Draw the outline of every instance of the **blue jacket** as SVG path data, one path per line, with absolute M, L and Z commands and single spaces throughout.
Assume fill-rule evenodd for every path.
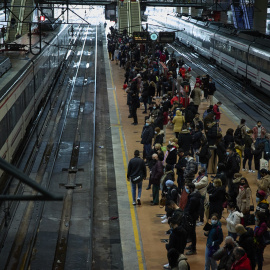
M 221 226 L 221 224 L 218 220 L 218 224 L 212 225 L 211 231 L 210 229 L 207 240 L 207 246 L 210 247 L 211 247 L 213 242 L 214 242 L 214 246 L 218 248 L 219 246 L 223 241 L 223 234 Z

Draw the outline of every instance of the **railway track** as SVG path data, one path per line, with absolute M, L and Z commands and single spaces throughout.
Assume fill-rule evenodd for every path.
M 39 143 L 31 153 L 33 154 L 31 167 L 32 171 L 31 176 L 40 184 L 53 192 L 60 192 L 65 195 L 63 203 L 28 202 L 18 204 L 9 223 L 8 230 L 5 234 L 6 238 L 2 240 L 2 249 L 0 255 L 1 265 L 5 265 L 5 269 L 28 269 L 32 267 L 39 270 L 40 258 L 45 251 L 39 248 L 47 241 L 45 245 L 51 255 L 41 269 L 64 269 L 68 250 L 68 238 L 70 231 L 71 214 L 73 205 L 74 190 L 88 184 L 82 183 L 78 184 L 76 179 L 79 173 L 85 170 L 79 167 L 80 159 L 79 152 L 87 144 L 81 145 L 81 139 L 85 137 L 84 131 L 90 132 L 90 128 L 83 127 L 83 117 L 87 114 L 93 115 L 88 122 L 94 120 L 95 101 L 96 89 L 95 85 L 89 87 L 95 77 L 96 64 L 89 65 L 97 61 L 92 40 L 96 41 L 96 30 L 90 26 L 77 29 L 82 32 L 74 41 L 78 46 L 74 47 L 73 59 L 67 67 L 68 71 L 63 81 L 62 89 L 59 93 L 48 114 L 49 119 L 45 123 L 46 128 L 42 126 L 42 132 Z M 44 238 L 44 225 L 52 233 L 51 238 Z M 95 129 L 91 122 L 91 142 L 95 141 Z M 24 194 L 33 194 L 31 190 L 24 188 L 20 190 Z M 63 179 L 61 184 L 55 180 L 57 172 Z M 92 155 L 93 144 L 88 150 L 88 155 Z M 47 212 L 56 205 L 54 214 Z M 68 165 L 59 170 L 60 163 Z M 11 237 L 11 231 L 17 232 Z M 83 192 L 88 193 L 89 189 Z M 49 227 L 53 224 L 53 228 Z

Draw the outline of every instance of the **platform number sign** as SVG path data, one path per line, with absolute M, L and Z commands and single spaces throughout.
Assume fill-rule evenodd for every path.
M 175 32 L 159 32 L 159 42 L 162 43 L 173 43 L 175 40 Z

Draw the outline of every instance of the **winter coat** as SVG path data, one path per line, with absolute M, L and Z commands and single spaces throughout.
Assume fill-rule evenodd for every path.
M 236 157 L 236 153 L 232 153 L 232 154 L 226 157 L 225 160 L 226 172 L 227 178 L 233 178 L 233 175 L 236 173 L 238 173 L 240 168 L 239 167 L 237 163 Z
M 266 245 L 265 244 L 263 238 L 264 233 L 268 230 L 267 225 L 265 222 L 260 222 L 258 226 L 255 226 L 254 233 L 255 240 L 254 241 L 257 248 L 264 249 Z
M 155 118 L 154 124 L 153 122 L 154 127 L 159 127 L 162 131 L 163 127 L 163 116 L 164 115 L 160 114 Z
M 165 186 L 164 192 L 168 193 L 166 195 L 166 201 L 172 201 L 170 200 L 174 201 L 177 205 L 178 201 L 178 190 L 176 185 L 174 185 L 170 188 L 168 188 Z
M 192 218 L 193 222 L 194 221 L 198 218 L 199 214 L 200 204 L 201 200 L 201 196 L 199 192 L 196 190 L 189 194 L 188 196 L 188 200 L 186 206 L 184 210 L 184 213 Z
M 141 144 L 152 144 L 152 139 L 154 136 L 154 131 L 152 126 L 151 125 L 147 126 L 145 125 L 143 128 L 142 134 L 141 137 Z
M 175 178 L 174 180 L 174 171 L 170 170 L 170 171 L 165 172 L 161 178 L 160 181 L 160 183 L 162 186 L 163 187 L 162 190 L 166 187 L 165 184 L 167 180 L 172 180 L 174 183 Z
M 184 171 L 184 178 L 186 182 L 191 182 L 195 177 L 196 172 L 197 174 L 198 167 L 196 161 L 191 157 L 187 162 L 186 167 Z
M 227 180 L 226 173 L 223 171 L 220 172 L 218 171 L 215 178 L 219 178 L 222 182 L 222 185 L 225 186 L 227 185 Z
M 199 126 L 200 130 L 202 131 L 204 127 L 203 124 L 202 120 L 200 118 L 198 119 L 194 118 L 191 124 L 191 126 L 195 129 L 196 126 Z
M 248 257 L 247 258 L 247 254 L 246 254 L 238 261 L 233 263 L 231 270 L 252 270 L 251 265 L 251 263 Z
M 268 173 L 267 175 L 258 180 L 257 181 L 257 185 L 259 190 L 262 190 L 266 192 L 266 194 L 269 194 L 270 184 L 270 176 Z
M 193 102 L 190 102 L 190 103 L 186 109 L 185 112 L 185 121 L 191 123 L 193 120 L 197 111 L 196 107 L 195 107 Z
M 241 218 L 243 218 L 243 214 L 237 211 L 238 210 L 233 210 L 235 211 L 232 211 L 229 215 L 226 220 L 227 222 L 227 226 L 228 232 L 235 233 L 236 233 L 235 227 L 236 225 L 241 223 Z
M 216 103 L 213 107 L 213 111 L 215 114 L 215 118 L 216 120 L 220 120 L 220 116 L 221 114 L 219 110 L 219 107 Z
M 201 147 L 201 143 L 202 133 L 201 131 L 199 131 L 195 132 L 192 136 L 192 145 L 193 149 L 199 149 Z
M 186 167 L 187 161 L 184 156 L 183 157 L 179 157 L 178 161 L 175 167 L 177 170 L 177 175 L 183 175 L 184 173 L 184 172 L 183 168 Z
M 224 145 L 226 150 L 227 148 L 230 144 L 234 142 L 234 137 L 232 135 L 228 134 L 227 133 L 224 137 Z
M 146 167 L 144 161 L 139 157 L 135 157 L 129 161 L 128 168 L 127 178 L 134 177 L 141 175 L 142 175 L 145 180 L 147 174 L 146 169 Z
M 239 192 L 237 197 L 236 200 L 237 205 L 240 211 L 245 214 L 248 213 L 249 213 L 250 209 L 251 191 L 252 190 L 248 187 L 247 187 L 242 190 L 239 189 Z
M 253 143 L 253 139 L 248 135 L 247 134 L 244 138 L 244 141 L 245 149 L 251 149 L 252 143 Z
M 220 262 L 218 266 L 218 270 L 231 270 L 231 267 L 233 263 L 233 250 L 230 250 L 230 252 L 227 248 L 223 247 L 224 248 L 220 248 L 215 254 L 214 252 L 213 259 L 216 260 L 220 260 Z
M 160 180 L 163 175 L 163 166 L 162 162 L 158 160 L 152 168 L 151 171 L 150 184 L 154 184 L 159 186 L 160 184 Z
M 218 163 L 224 163 L 225 159 L 226 151 L 226 149 L 224 145 L 224 141 L 221 141 L 217 143 L 217 150 L 216 150 L 218 158 Z
M 210 217 L 213 213 L 217 213 L 219 216 L 220 219 L 222 214 L 223 208 L 223 204 L 225 196 L 226 191 L 224 186 L 216 187 L 214 187 L 212 183 L 210 183 L 207 188 L 207 192 L 209 195 L 209 215 Z
M 202 146 L 198 154 L 197 154 L 199 157 L 199 162 L 203 164 L 208 164 L 208 160 L 209 161 L 207 157 L 209 145 L 208 147 L 208 144 L 206 143 L 203 145 Z
M 256 140 L 258 137 L 258 126 L 255 126 L 253 129 L 253 138 Z M 265 138 L 266 133 L 266 129 L 265 128 L 261 126 L 261 137 L 259 138 Z
M 161 147 L 163 145 L 164 133 L 164 132 L 162 129 L 159 134 L 157 134 L 154 140 L 154 144 L 153 145 L 157 144 L 157 143 L 161 144 Z
M 253 152 L 254 156 L 254 160 L 255 168 L 256 170 L 260 170 L 260 160 L 262 157 L 263 152 L 265 156 L 265 154 L 263 150 L 265 149 L 263 149 L 258 146 L 257 146 L 255 150 Z
M 207 137 L 208 143 L 210 146 L 215 145 L 218 131 L 218 126 L 216 122 L 214 122 L 212 123 L 210 128 L 208 127 Z
M 178 138 L 178 144 L 180 149 L 181 147 L 184 151 L 185 152 L 190 151 L 192 144 L 192 134 L 191 136 L 190 131 L 185 129 L 181 131 Z
M 195 105 L 199 106 L 201 103 L 201 95 L 202 97 L 201 89 L 198 87 L 196 87 L 192 90 L 194 91 L 194 96 L 193 100 L 194 104 Z
M 172 165 L 176 164 L 177 160 L 177 150 L 174 146 L 169 152 L 166 159 L 166 163 L 170 165 Z
M 156 88 L 155 84 L 150 84 L 148 90 L 149 96 L 153 96 L 151 97 L 155 96 Z
M 255 251 L 255 246 L 253 236 L 254 236 L 254 232 L 252 228 L 246 227 L 247 232 L 243 233 L 239 238 L 238 242 L 240 247 L 244 248 L 247 254 L 247 256 L 250 260 L 252 266 L 255 267 L 256 263 L 255 258 L 255 254 L 254 249 Z
M 167 125 L 169 120 L 168 119 L 168 115 L 169 115 L 167 111 L 163 112 L 163 124 L 164 126 Z
M 221 224 L 218 220 L 217 224 L 213 224 L 211 229 L 210 230 L 207 238 L 207 242 L 206 245 L 208 248 L 213 247 L 216 249 L 214 250 L 218 250 L 220 245 L 223 241 L 223 234 L 221 226 Z M 214 246 L 213 244 L 214 241 Z
M 176 112 L 176 116 L 173 118 L 172 122 L 174 125 L 173 131 L 176 132 L 181 132 L 183 124 L 185 123 L 185 117 L 183 116 L 182 115 L 181 111 L 177 110 Z
M 208 95 L 214 95 L 215 90 L 216 92 L 216 87 L 214 82 L 209 82 L 208 87 Z
M 187 237 L 187 233 L 185 229 L 181 226 L 177 226 L 177 227 L 173 229 L 170 235 L 169 242 L 166 246 L 167 251 L 168 251 L 173 248 L 174 248 L 179 251 L 180 254 L 183 254 L 186 246 Z
M 172 268 L 172 270 L 186 270 L 190 269 L 188 267 L 187 258 L 184 254 L 180 254 L 178 260 L 178 266 Z
M 267 217 L 269 217 L 269 202 L 266 200 L 264 199 L 257 204 L 255 215 L 258 212 L 262 212 L 266 214 Z
M 247 128 L 245 124 L 240 124 L 242 125 L 239 125 L 236 127 L 241 129 L 241 134 L 243 140 L 247 134 L 246 130 Z
M 208 177 L 203 174 L 204 175 L 199 176 L 194 180 L 193 181 L 194 184 L 196 189 L 199 191 L 202 196 L 205 196 L 206 194 L 208 183 Z

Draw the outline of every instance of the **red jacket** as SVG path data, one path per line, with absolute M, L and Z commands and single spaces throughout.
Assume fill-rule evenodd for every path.
M 163 52 L 160 56 L 160 61 L 165 62 L 166 62 L 166 56 Z
M 231 270 L 252 270 L 251 264 L 249 258 L 248 259 L 247 254 L 245 254 L 240 260 L 234 263 L 233 264 L 231 268 Z
M 213 107 L 213 111 L 215 114 L 215 118 L 216 120 L 220 120 L 220 116 L 221 114 L 219 110 L 219 108 L 217 104 L 216 103 Z
M 257 139 L 258 135 L 258 128 L 256 125 L 253 129 L 253 136 L 255 140 Z M 261 128 L 261 138 L 265 138 L 266 130 L 262 125 Z

